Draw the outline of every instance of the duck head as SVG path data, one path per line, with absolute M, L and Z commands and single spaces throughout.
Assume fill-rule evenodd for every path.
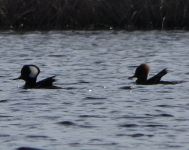
M 149 75 L 149 70 L 150 70 L 148 65 L 146 64 L 142 64 L 138 66 L 135 71 L 134 75 L 132 77 L 128 77 L 130 78 L 128 79 L 137 78 L 137 82 L 140 83 L 138 82 L 143 82 L 147 81 L 148 73 Z
M 17 78 L 13 80 L 16 80 L 21 79 L 25 81 L 26 83 L 26 87 L 27 85 L 31 86 L 35 84 L 36 84 L 37 76 L 39 75 L 40 71 L 40 70 L 37 66 L 33 65 L 24 65 L 21 70 L 21 75 Z

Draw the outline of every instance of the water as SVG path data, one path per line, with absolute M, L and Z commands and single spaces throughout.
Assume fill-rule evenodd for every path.
M 187 82 L 175 85 L 159 85 L 143 86 L 135 85 L 134 81 L 126 79 L 133 74 L 136 66 L 142 63 L 148 63 L 151 67 L 151 76 L 164 68 L 168 68 L 169 72 L 163 79 L 166 80 L 189 80 L 189 52 L 188 48 L 189 38 L 189 32 L 182 32 L 178 31 L 166 32 L 153 31 L 149 32 L 125 32 L 121 31 L 77 32 L 65 31 L 67 32 L 36 32 L 26 33 L 0 32 L 0 86 L 0 149 L 7 150 L 14 150 L 20 147 L 25 146 L 50 150 L 117 150 L 158 150 L 162 149 L 171 150 L 184 150 L 188 149 L 189 131 L 189 86 Z M 57 80 L 56 85 L 64 88 L 62 89 L 47 90 L 37 89 L 22 90 L 23 81 L 15 81 L 11 79 L 19 76 L 21 67 L 25 64 L 35 64 L 40 67 L 41 73 L 38 78 L 39 80 L 52 75 L 57 75 Z

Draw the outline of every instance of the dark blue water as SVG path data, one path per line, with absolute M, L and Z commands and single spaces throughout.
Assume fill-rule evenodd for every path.
M 26 146 L 48 150 L 122 150 L 160 150 L 164 149 L 169 150 L 185 150 L 188 148 L 189 132 L 189 87 L 188 82 L 175 85 L 159 85 L 143 86 L 135 85 L 134 81 L 126 79 L 133 74 L 136 66 L 142 63 L 148 63 L 151 67 L 150 76 L 167 67 L 170 72 L 162 79 L 167 80 L 180 80 L 189 81 L 189 32 L 172 31 L 168 32 L 161 32 L 157 31 L 145 32 L 102 31 L 96 32 L 68 32 L 34 32 L 26 33 L 0 32 L 0 133 L 0 149 L 5 150 L 14 150 L 20 147 Z M 56 85 L 64 89 L 31 89 L 27 90 L 21 88 L 24 82 L 11 80 L 19 76 L 20 70 L 24 64 L 34 64 L 40 67 L 41 73 L 38 79 L 42 79 L 52 75 L 57 75 L 57 80 Z

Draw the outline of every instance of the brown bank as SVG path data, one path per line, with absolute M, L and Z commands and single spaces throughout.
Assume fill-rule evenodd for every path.
M 189 0 L 0 0 L 0 29 L 2 30 L 6 29 L 21 30 L 64 30 L 68 29 L 85 30 L 113 29 L 137 30 L 168 29 L 189 29 Z

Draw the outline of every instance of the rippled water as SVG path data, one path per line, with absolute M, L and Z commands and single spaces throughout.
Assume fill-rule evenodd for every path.
M 0 149 L 7 150 L 13 150 L 25 146 L 50 150 L 123 150 L 127 149 L 132 150 L 155 150 L 159 149 L 174 150 L 185 150 L 188 148 L 189 132 L 189 86 L 187 82 L 175 85 L 157 85 L 143 86 L 135 85 L 134 81 L 126 79 L 133 74 L 136 66 L 142 63 L 149 63 L 152 75 L 164 68 L 169 68 L 169 73 L 162 79 L 167 80 L 189 80 L 189 32 L 172 31 L 168 32 L 161 32 L 157 31 L 145 32 L 102 31 L 96 32 L 68 32 L 40 32 L 22 33 L 0 32 L 0 86 Z M 64 89 L 45 90 L 39 89 L 26 90 L 21 88 L 24 83 L 23 81 L 15 81 L 11 79 L 19 76 L 20 70 L 23 64 L 35 64 L 39 66 L 41 70 L 38 80 L 53 75 L 57 75 L 57 80 L 56 85 L 60 86 Z

